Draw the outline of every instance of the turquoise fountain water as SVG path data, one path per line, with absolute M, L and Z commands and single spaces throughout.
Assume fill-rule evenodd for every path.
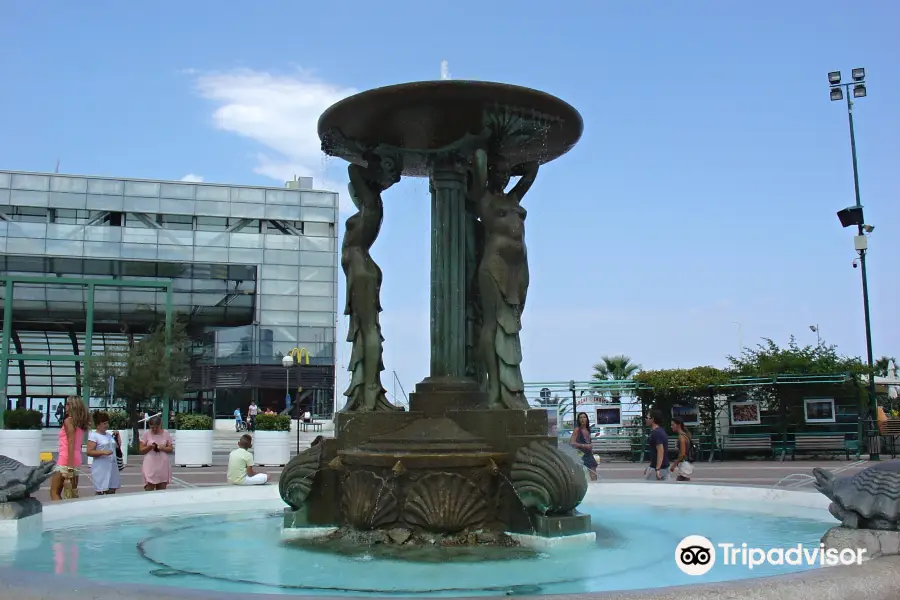
M 747 567 L 718 565 L 704 577 L 691 577 L 679 571 L 674 559 L 675 546 L 687 535 L 704 535 L 715 543 L 735 542 L 763 548 L 805 545 L 818 546 L 826 521 L 767 516 L 738 510 L 687 506 L 678 509 L 623 502 L 619 504 L 582 505 L 580 509 L 591 514 L 598 540 L 589 547 L 539 552 L 528 558 L 498 560 L 486 553 L 480 560 L 417 562 L 379 558 L 364 549 L 351 556 L 300 548 L 281 540 L 282 516 L 271 502 L 258 510 L 120 522 L 107 525 L 62 529 L 46 532 L 37 546 L 0 559 L 0 566 L 10 566 L 20 571 L 72 575 L 105 582 L 142 584 L 236 593 L 374 596 L 441 596 L 559 594 L 650 588 L 760 577 L 800 570 L 808 567 L 780 566 Z

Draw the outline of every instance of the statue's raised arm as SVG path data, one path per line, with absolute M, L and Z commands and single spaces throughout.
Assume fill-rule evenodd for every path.
M 511 174 L 514 176 L 521 176 L 519 180 L 512 189 L 509 194 L 515 196 L 520 203 L 535 181 L 539 168 L 539 164 L 533 161 L 519 165 L 513 169 Z

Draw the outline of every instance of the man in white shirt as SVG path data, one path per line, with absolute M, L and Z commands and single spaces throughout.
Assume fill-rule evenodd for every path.
M 248 424 L 250 432 L 255 430 L 255 419 L 257 415 L 258 411 L 258 407 L 255 403 L 255 401 L 251 401 L 248 411 Z
M 227 471 L 227 482 L 234 485 L 259 485 L 266 484 L 268 480 L 268 476 L 263 473 L 256 473 L 253 467 L 254 463 L 252 453 L 248 452 L 252 445 L 252 439 L 250 435 L 244 433 L 241 437 L 238 443 L 238 448 L 232 451 L 229 456 Z

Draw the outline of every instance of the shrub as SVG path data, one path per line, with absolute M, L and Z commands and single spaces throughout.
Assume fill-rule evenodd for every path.
M 181 430 L 209 430 L 213 429 L 213 420 L 209 416 L 201 414 L 184 413 L 180 413 L 176 416 L 175 423 L 176 429 Z
M 290 431 L 291 418 L 287 415 L 272 415 L 260 414 L 255 417 L 255 430 L 260 431 Z
M 34 410 L 19 408 L 10 411 L 6 411 L 4 417 L 4 428 L 8 430 L 42 430 L 43 416 L 41 412 Z
M 125 430 L 131 428 L 131 423 L 126 411 L 119 409 L 108 410 L 110 429 L 115 430 Z

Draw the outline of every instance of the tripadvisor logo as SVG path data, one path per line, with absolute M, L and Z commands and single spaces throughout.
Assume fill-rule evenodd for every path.
M 675 547 L 675 561 L 680 570 L 689 576 L 700 576 L 708 573 L 718 561 L 724 566 L 742 566 L 751 570 L 761 565 L 826 566 L 861 564 L 865 557 L 866 549 L 846 549 L 825 548 L 823 543 L 816 546 L 805 546 L 801 544 L 788 547 L 766 549 L 748 546 L 748 544 L 722 543 L 714 544 L 704 536 L 692 535 L 685 538 Z

